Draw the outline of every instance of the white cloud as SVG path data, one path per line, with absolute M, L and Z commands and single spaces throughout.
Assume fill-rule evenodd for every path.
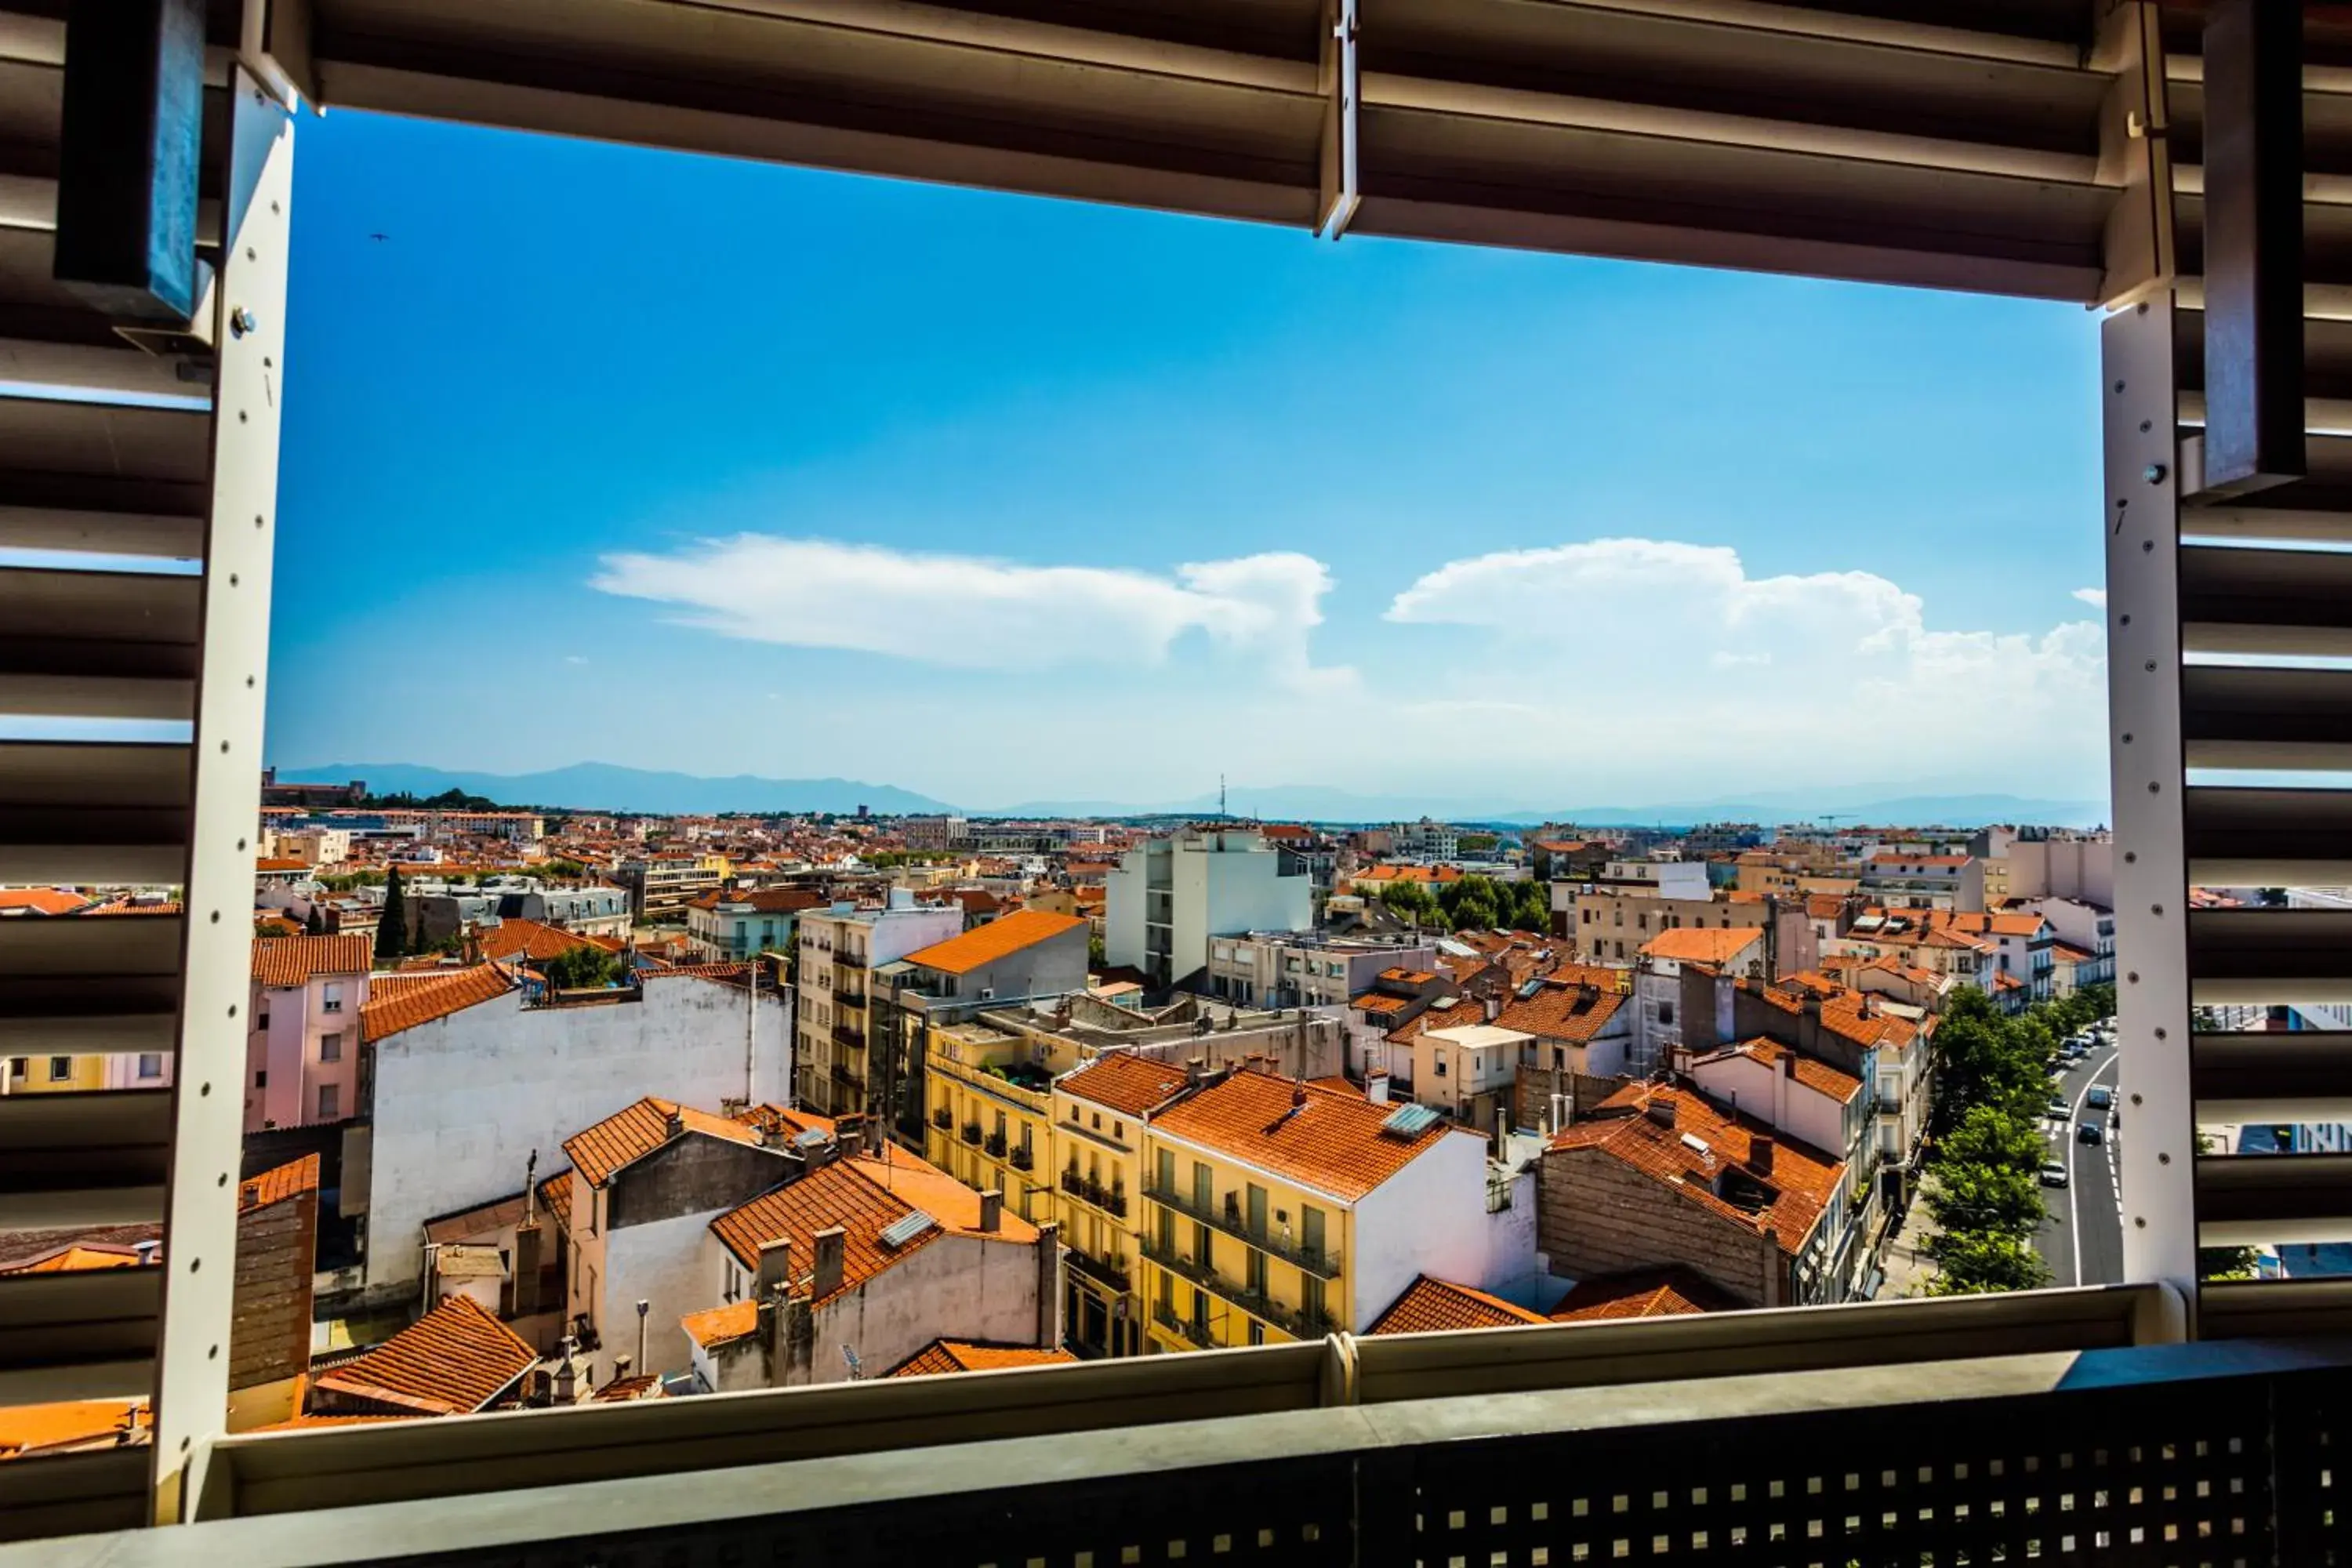
M 569 665 L 577 666 L 586 665 L 589 661 L 585 656 L 569 655 L 564 657 L 564 662 Z
M 2104 588 L 2084 587 L 2073 591 L 2072 597 L 2086 605 L 2104 611 L 2106 602 L 2106 592 Z
M 1559 766 L 1653 765 L 1695 793 L 1882 778 L 1937 779 L 1954 785 L 2071 794 L 2100 777 L 2105 638 L 2098 624 L 2069 621 L 2035 635 L 1931 627 L 1921 596 L 1876 574 L 1849 571 L 1751 577 L 1737 550 L 1668 541 L 1610 538 L 1454 560 L 1399 592 L 1386 614 L 1390 622 L 1480 628 L 1479 653 L 1449 682 L 1507 697 L 1542 691 L 1553 701 Z M 1528 743 L 1540 750 L 1546 725 L 1527 726 Z M 1615 714 L 1615 729 L 1592 730 L 1593 715 Z
M 604 592 L 679 606 L 681 623 L 731 637 L 794 646 L 856 650 L 968 668 L 1034 669 L 1082 662 L 1133 666 L 1162 663 L 1178 639 L 1197 629 L 1221 650 L 1257 661 L 1285 685 L 1328 689 L 1352 681 L 1351 670 L 1313 666 L 1308 641 L 1333 581 L 1322 563 L 1299 553 L 1276 552 L 1180 565 L 1172 575 L 1085 566 L 1034 566 L 981 558 L 746 533 L 667 554 L 624 552 L 606 556 L 593 585 Z

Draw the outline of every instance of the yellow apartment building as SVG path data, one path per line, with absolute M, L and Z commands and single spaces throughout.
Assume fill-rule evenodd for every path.
M 1041 1046 L 1052 1037 L 1015 1034 L 977 1020 L 931 1027 L 927 1037 L 924 1088 L 928 1118 L 926 1159 L 978 1191 L 1000 1190 L 1008 1209 L 1033 1222 L 1057 1216 L 1049 1150 L 1053 1113 L 1052 1084 L 1055 1065 Z
M 1141 1291 L 1146 1303 L 1147 1348 L 1156 1352 L 1314 1339 L 1339 1328 L 1361 1332 L 1423 1272 L 1446 1279 L 1485 1279 L 1491 1270 L 1484 1140 L 1474 1131 L 1454 1127 L 1432 1108 L 1373 1103 L 1356 1091 L 1244 1069 L 1159 1111 L 1146 1125 Z
M 1140 1353 L 1144 1347 L 1145 1300 L 1138 1285 L 1143 1235 L 1144 1148 L 1150 1118 L 1183 1096 L 1191 1079 L 1183 1067 L 1129 1052 L 1114 1052 L 1054 1081 L 1051 1152 L 1060 1205 L 1061 1235 L 1066 1247 L 1065 1320 L 1066 1338 L 1083 1353 L 1117 1356 Z

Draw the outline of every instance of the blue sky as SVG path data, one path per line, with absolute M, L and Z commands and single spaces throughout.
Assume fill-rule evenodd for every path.
M 2075 594 L 2100 583 L 2094 319 L 2064 307 L 1299 233 L 334 112 L 301 124 L 269 754 L 280 765 L 401 761 L 514 772 L 591 759 L 694 772 L 866 777 L 980 808 L 1050 796 L 1164 802 L 1235 782 L 1492 798 L 1496 808 L 1693 799 L 1852 783 L 2069 796 L 2104 794 L 2098 613 Z

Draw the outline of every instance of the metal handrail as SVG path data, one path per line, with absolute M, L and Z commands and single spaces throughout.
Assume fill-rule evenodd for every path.
M 1225 1212 L 1214 1206 L 1205 1210 L 1196 1206 L 1189 1196 L 1161 1186 L 1156 1182 L 1147 1182 L 1143 1194 L 1150 1200 L 1160 1204 L 1322 1278 L 1336 1280 L 1342 1273 L 1342 1254 L 1329 1247 L 1315 1250 L 1252 1229 L 1238 1215 Z

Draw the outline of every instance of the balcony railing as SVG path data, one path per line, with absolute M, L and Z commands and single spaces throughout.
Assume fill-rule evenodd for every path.
M 961 1131 L 962 1142 L 969 1145 L 977 1145 L 981 1143 L 982 1136 L 982 1130 L 981 1124 L 975 1121 L 967 1121 L 962 1125 Z
M 852 1026 L 836 1022 L 831 1027 L 831 1037 L 835 1042 L 853 1048 L 863 1049 L 866 1043 L 864 1032 Z
M 1181 1318 L 1168 1307 L 1159 1306 L 1154 1308 L 1153 1318 L 1161 1327 L 1200 1349 L 1216 1349 L 1217 1342 L 1206 1323 Z
M 1034 1157 L 1032 1147 L 1024 1144 L 1012 1148 L 1009 1154 L 1009 1162 L 1014 1169 L 1025 1172 L 1034 1170 Z
M 1150 1182 L 1144 1192 L 1147 1197 L 1327 1279 L 1337 1279 L 1342 1272 L 1340 1253 L 1330 1248 L 1311 1249 L 1249 1227 L 1236 1201 L 1205 1209 L 1195 1206 L 1189 1194 L 1181 1194 Z
M 1075 1172 L 1065 1171 L 1059 1179 L 1062 1190 L 1105 1212 L 1120 1218 L 1125 1218 L 1129 1212 L 1128 1197 L 1124 1190 L 1108 1188 Z
M 1327 1312 L 1286 1305 L 1262 1290 L 1232 1281 L 1212 1267 L 1188 1258 L 1148 1239 L 1142 1247 L 1146 1257 L 1230 1304 L 1297 1339 L 1316 1339 L 1329 1333 L 1338 1326 Z
M 1007 1137 L 1003 1131 L 990 1131 L 983 1144 L 984 1152 L 992 1157 L 1003 1159 L 1007 1153 Z
M 1130 1288 L 1130 1274 L 1124 1266 L 1124 1256 L 1115 1256 L 1109 1259 L 1098 1259 L 1076 1247 L 1069 1247 L 1065 1254 L 1066 1262 L 1072 1269 L 1113 1289 L 1123 1293 Z
M 931 1110 L 930 1120 L 933 1126 L 943 1131 L 950 1130 L 954 1124 L 951 1111 L 943 1106 Z

